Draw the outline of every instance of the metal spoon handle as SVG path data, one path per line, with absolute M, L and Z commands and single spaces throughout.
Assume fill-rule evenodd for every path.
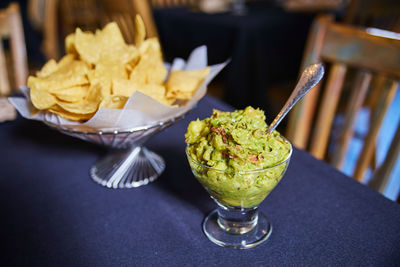
M 281 121 L 298 101 L 311 89 L 321 80 L 324 74 L 324 68 L 322 64 L 318 63 L 319 64 L 314 64 L 307 67 L 303 72 L 295 88 L 279 113 L 272 122 L 269 126 L 267 130 L 267 134 L 271 133 L 278 125 Z

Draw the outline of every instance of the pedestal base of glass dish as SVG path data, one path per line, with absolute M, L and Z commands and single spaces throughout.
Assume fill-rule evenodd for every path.
M 203 222 L 203 230 L 207 237 L 214 243 L 220 246 L 241 249 L 252 248 L 267 240 L 272 232 L 272 226 L 268 219 L 263 214 L 258 212 L 256 208 L 247 209 L 219 207 L 208 215 Z
M 165 162 L 159 155 L 141 146 L 136 146 L 136 147 L 129 149 L 112 150 L 109 154 L 94 164 L 90 169 L 90 175 L 93 180 L 98 183 L 109 188 L 129 188 L 142 186 L 157 179 L 165 169 Z
M 153 152 L 148 150 L 143 145 L 150 137 L 175 123 L 183 118 L 185 113 L 170 119 L 138 127 L 127 129 L 103 131 L 86 127 L 70 127 L 57 125 L 49 122 L 44 122 L 49 126 L 63 133 L 83 140 L 110 148 L 110 153 L 105 157 L 96 162 L 90 169 L 90 177 L 99 184 L 109 188 L 132 188 L 144 185 L 157 179 L 165 169 L 165 162 L 160 156 Z

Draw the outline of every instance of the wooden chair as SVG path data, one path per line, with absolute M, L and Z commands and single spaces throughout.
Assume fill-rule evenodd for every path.
M 17 3 L 11 3 L 6 9 L 0 10 L 0 96 L 9 95 L 18 88 L 19 85 L 26 85 L 26 80 L 28 75 L 28 71 L 26 49 L 23 29 L 19 6 Z M 10 54 L 6 53 L 3 43 L 7 39 L 9 42 Z M 6 56 L 9 54 L 12 60 L 6 60 L 10 57 Z M 11 68 L 6 66 L 13 66 Z
M 43 52 L 48 59 L 52 58 L 59 59 L 62 52 L 63 39 L 70 33 L 74 31 L 76 27 L 91 31 L 100 28 L 110 21 L 116 21 L 120 28 L 125 39 L 128 43 L 132 43 L 134 34 L 133 25 L 134 18 L 136 14 L 140 14 L 144 21 L 146 28 L 148 37 L 158 36 L 149 0 L 70 0 L 66 1 L 50 0 L 29 0 L 32 1 L 43 1 L 44 3 L 40 4 L 36 4 L 44 7 L 44 21 L 42 30 L 44 39 L 43 44 Z
M 351 0 L 344 17 L 344 22 L 348 24 L 367 27 L 373 27 L 392 31 L 396 32 L 400 32 L 400 1 L 396 0 Z
M 394 97 L 400 76 L 400 38 L 394 33 L 385 32 L 392 38 L 373 35 L 368 33 L 374 31 L 332 22 L 332 18 L 327 16 L 321 16 L 316 18 L 310 32 L 302 63 L 302 69 L 315 62 L 326 62 L 329 69 L 326 73 L 324 91 L 320 84 L 315 88 L 301 101 L 294 107 L 289 116 L 287 131 L 287 136 L 297 147 L 308 150 L 318 159 L 329 159 L 332 164 L 339 169 L 342 165 L 350 140 L 353 136 L 353 127 L 357 113 L 363 105 L 367 96 L 374 101 L 369 102 L 371 110 L 371 123 L 370 128 L 364 140 L 362 151 L 356 165 L 353 175 L 358 181 L 362 181 L 365 173 L 372 161 L 376 139 L 385 114 Z M 397 133 L 385 162 L 375 173 L 376 174 L 372 181 L 377 181 L 381 184 L 388 180 L 389 175 L 400 152 L 400 133 Z M 332 125 L 338 105 L 345 106 L 344 119 L 333 156 L 326 153 L 331 134 Z M 346 73 L 357 69 L 353 85 L 347 96 L 341 96 L 345 82 Z M 372 182 L 373 187 L 379 187 Z M 346 104 L 343 100 L 348 100 Z
M 329 12 L 341 9 L 342 8 L 346 5 L 347 1 L 348 0 L 315 0 L 311 1 L 307 0 L 287 0 L 282 2 L 282 5 L 287 11 L 292 12 Z
M 151 0 L 151 6 L 154 8 L 176 7 L 181 6 L 185 6 L 194 7 L 198 4 L 196 3 L 200 0 Z

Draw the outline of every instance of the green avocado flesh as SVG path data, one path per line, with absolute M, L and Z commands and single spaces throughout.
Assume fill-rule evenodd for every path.
M 276 131 L 268 135 L 264 112 L 259 109 L 248 107 L 243 110 L 238 110 L 231 112 L 223 112 L 215 109 L 209 119 L 191 121 L 185 135 L 187 145 L 187 152 L 190 165 L 194 174 L 211 195 L 215 199 L 222 204 L 231 206 L 247 208 L 257 206 L 268 195 L 281 179 L 288 165 L 291 152 L 291 144 Z

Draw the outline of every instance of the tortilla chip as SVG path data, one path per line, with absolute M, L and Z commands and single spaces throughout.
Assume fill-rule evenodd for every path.
M 122 109 L 125 105 L 128 99 L 128 97 L 122 96 L 121 96 L 114 95 L 110 96 L 105 99 L 104 98 L 100 104 L 100 108 L 120 109 Z
M 59 90 L 55 95 L 58 99 L 67 102 L 74 102 L 83 101 L 86 97 L 88 94 L 89 89 L 89 85 L 86 85 L 82 86 L 76 86 Z
M 89 120 L 92 116 L 93 118 L 94 113 L 90 114 L 82 114 L 72 113 L 65 110 L 60 107 L 61 106 L 55 105 L 48 110 L 55 114 L 56 114 L 66 119 L 74 121 L 78 121 L 83 122 Z
M 57 101 L 55 97 L 51 94 L 49 92 L 40 90 L 34 87 L 31 87 L 30 92 L 30 96 L 32 103 L 36 108 L 40 110 L 47 109 L 51 107 L 57 103 Z
M 135 29 L 135 37 L 134 42 L 136 46 L 140 46 L 145 39 L 146 33 L 146 31 L 144 23 L 140 15 L 136 15 L 135 18 L 134 31 Z
M 130 75 L 130 80 L 133 80 L 139 83 L 156 84 L 163 84 L 167 75 L 167 70 L 164 65 L 162 58 L 161 49 L 157 38 L 150 38 L 143 42 L 139 49 L 140 59 L 138 63 L 132 71 Z
M 191 98 L 194 94 L 205 78 L 209 73 L 209 67 L 199 70 L 183 71 L 185 70 L 177 70 L 172 72 L 166 84 L 167 91 L 166 96 L 168 98 L 174 98 L 182 100 L 186 100 Z

